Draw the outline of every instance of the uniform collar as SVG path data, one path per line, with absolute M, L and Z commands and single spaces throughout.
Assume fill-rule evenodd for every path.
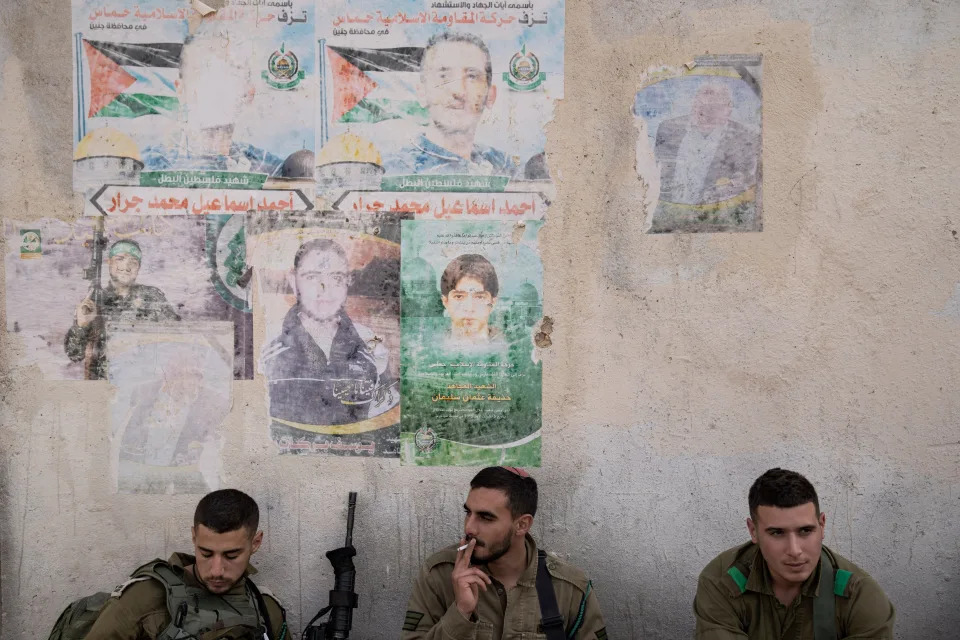
M 767 594 L 775 597 L 770 572 L 758 545 L 750 570 L 750 574 L 747 581 L 746 590 Z M 821 570 L 821 562 L 819 558 L 814 572 L 802 583 L 800 592 L 802 596 L 815 598 L 818 594 Z
M 184 578 L 184 583 L 193 586 L 202 586 L 196 578 L 193 571 L 185 571 L 186 568 L 196 563 L 196 559 L 194 555 L 178 552 L 173 552 L 167 561 L 174 569 L 178 573 Z M 257 573 L 257 569 L 249 563 L 243 575 L 244 578 Z M 243 580 L 240 580 L 237 585 L 243 584 Z
M 526 534 L 524 540 L 528 564 L 524 571 L 517 581 L 517 586 L 531 587 L 535 587 L 538 567 L 538 551 L 536 543 L 530 534 Z M 481 565 L 481 570 L 491 576 L 488 565 Z

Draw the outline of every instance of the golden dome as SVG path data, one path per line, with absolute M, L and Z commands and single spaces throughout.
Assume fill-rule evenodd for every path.
M 344 133 L 329 140 L 322 148 L 317 157 L 317 166 L 345 162 L 362 162 L 382 165 L 382 156 L 372 142 L 353 134 Z
M 104 156 L 131 158 L 142 162 L 139 150 L 133 139 L 118 130 L 107 127 L 101 127 L 90 132 L 80 140 L 75 149 L 74 159 L 78 160 L 91 157 Z

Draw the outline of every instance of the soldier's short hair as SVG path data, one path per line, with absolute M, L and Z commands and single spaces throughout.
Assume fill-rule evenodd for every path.
M 322 238 L 308 241 L 300 246 L 294 257 L 294 271 L 296 271 L 300 264 L 310 252 L 331 252 L 339 256 L 346 262 L 349 262 L 345 251 L 341 245 L 330 239 Z
M 818 517 L 820 512 L 817 494 L 812 484 L 802 475 L 796 472 L 773 467 L 757 478 L 749 490 L 748 499 L 750 514 L 755 521 L 758 506 L 770 506 L 784 509 L 796 507 L 813 502 Z
M 457 285 L 463 277 L 472 277 L 482 283 L 485 291 L 489 292 L 495 299 L 499 294 L 499 283 L 495 269 L 490 261 L 478 254 L 463 254 L 451 261 L 445 269 L 440 279 L 440 288 L 442 296 L 447 296 Z
M 421 62 L 421 73 L 424 69 L 428 51 L 436 45 L 444 42 L 455 43 L 461 42 L 473 45 L 483 52 L 486 60 L 485 67 L 485 75 L 488 86 L 492 86 L 492 64 L 489 49 L 482 39 L 475 35 L 470 33 L 457 32 L 451 31 L 443 31 L 433 35 L 428 41 L 422 51 Z
M 259 510 L 255 501 L 248 494 L 236 489 L 223 489 L 209 493 L 201 499 L 196 508 L 194 516 L 194 526 L 202 525 L 219 534 L 233 531 L 244 528 L 251 537 L 257 532 L 259 521 Z
M 537 508 L 538 496 L 537 484 L 534 478 L 520 468 L 497 466 L 484 468 L 474 476 L 470 483 L 471 489 L 484 488 L 494 489 L 502 491 L 507 495 L 508 501 L 507 505 L 514 519 L 525 514 L 535 516 Z

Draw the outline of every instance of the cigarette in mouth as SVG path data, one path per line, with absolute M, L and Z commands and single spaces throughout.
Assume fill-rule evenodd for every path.
M 462 551 L 466 549 L 469 545 L 470 544 L 468 541 L 468 543 L 461 546 L 457 548 L 457 551 Z

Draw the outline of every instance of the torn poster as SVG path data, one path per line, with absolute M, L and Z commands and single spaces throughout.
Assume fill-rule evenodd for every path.
M 534 361 L 533 329 L 542 316 L 542 267 L 537 246 L 537 234 L 542 223 L 414 221 L 402 223 L 402 403 L 401 456 L 406 464 L 482 466 L 492 464 L 540 466 L 541 364 Z
M 73 0 L 74 50 L 74 189 L 90 196 L 104 184 L 125 186 L 266 189 L 291 187 L 291 181 L 313 186 L 315 129 L 314 107 L 316 99 L 314 8 L 312 0 L 286 0 L 270 3 L 227 0 L 222 8 L 202 18 L 188 1 L 142 0 L 138 2 Z
M 48 218 L 23 224 L 6 220 L 6 294 L 7 330 L 20 336 L 26 349 L 24 364 L 36 364 L 45 379 L 107 379 L 110 363 L 104 349 L 110 322 L 145 323 L 175 321 L 227 321 L 233 326 L 232 359 L 236 379 L 253 379 L 252 317 L 248 303 L 243 217 L 239 216 L 201 216 L 80 218 L 73 223 Z
M 637 147 L 637 170 L 647 188 L 659 193 L 655 206 L 648 207 L 649 233 L 691 232 L 762 231 L 762 172 L 761 149 L 762 97 L 762 58 L 760 54 L 698 56 L 693 63 L 676 68 L 659 68 L 647 73 L 635 98 L 634 111 L 640 131 Z
M 402 192 L 412 190 L 402 185 L 423 178 L 417 192 L 456 192 L 464 199 L 490 193 L 531 193 L 548 200 L 552 185 L 545 157 L 545 124 L 552 118 L 555 101 L 563 96 L 565 0 L 540 0 L 522 3 L 374 0 L 361 6 L 347 0 L 336 0 L 318 4 L 319 69 L 322 75 L 317 165 L 318 198 L 331 207 L 345 211 L 357 204 L 350 191 Z M 373 198 L 390 205 L 392 199 L 379 195 Z
M 202 322 L 106 323 L 106 352 L 109 363 L 109 380 L 118 389 L 111 408 L 111 435 L 117 462 L 117 488 L 120 493 L 205 493 L 219 488 L 221 467 L 219 427 L 232 407 L 233 328 L 230 322 Z
M 400 342 L 399 309 L 400 226 L 398 217 L 372 216 L 367 227 L 347 224 L 344 218 L 312 212 L 305 214 L 255 214 L 247 217 L 247 255 L 256 273 L 267 338 L 257 368 L 267 379 L 271 436 L 282 453 L 332 453 L 349 455 L 398 457 L 399 453 L 399 354 Z

